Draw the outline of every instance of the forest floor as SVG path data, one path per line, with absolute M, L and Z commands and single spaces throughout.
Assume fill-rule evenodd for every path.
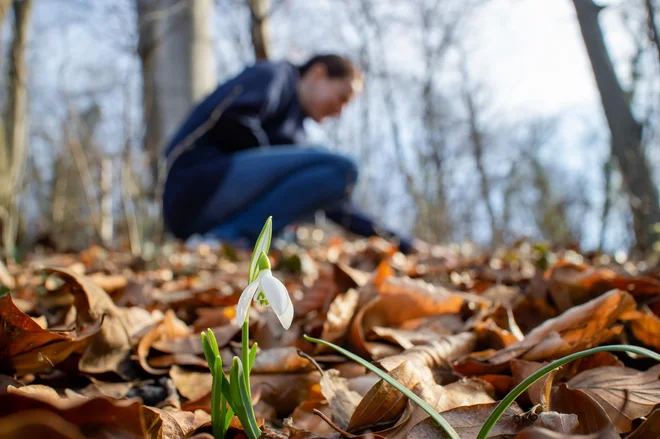
M 523 241 L 487 254 L 470 252 L 466 246 L 446 247 L 434 255 L 405 257 L 384 240 L 324 239 L 322 233 L 309 230 L 300 245 L 275 246 L 270 253 L 274 275 L 285 283 L 295 306 L 292 328 L 285 331 L 270 308 L 253 306 L 250 315 L 250 336 L 260 347 L 250 377 L 257 418 L 267 437 L 285 438 L 346 437 L 425 438 L 444 437 L 423 410 L 362 366 L 324 346 L 305 341 L 303 334 L 336 343 L 380 367 L 439 411 L 463 439 L 475 438 L 486 418 L 512 388 L 548 362 L 585 349 L 612 344 L 635 345 L 660 351 L 660 268 L 644 263 L 617 261 L 610 254 L 586 254 Z M 236 303 L 246 285 L 250 253 L 224 247 L 216 250 L 167 245 L 150 261 L 96 247 L 74 254 L 34 254 L 0 273 L 0 416 L 0 438 L 211 438 L 210 405 L 211 380 L 199 332 L 213 328 L 225 366 L 240 352 L 241 330 L 235 323 Z M 660 366 L 651 359 L 625 352 L 601 352 L 570 363 L 527 389 L 497 423 L 489 436 L 528 439 L 574 438 L 588 433 L 600 438 L 660 439 Z M 228 437 L 245 436 L 235 417 Z

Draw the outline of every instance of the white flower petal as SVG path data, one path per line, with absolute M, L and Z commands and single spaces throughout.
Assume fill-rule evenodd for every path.
M 280 322 L 286 331 L 290 328 L 293 318 L 294 315 L 292 303 L 289 300 L 289 304 L 282 314 L 276 314 Z
M 260 284 L 262 289 L 266 296 L 266 297 L 276 314 L 282 315 L 287 308 L 287 307 L 292 306 L 291 300 L 287 290 L 283 283 L 273 276 L 271 270 L 262 270 L 260 273 Z
M 241 295 L 236 309 L 236 319 L 238 326 L 243 325 L 247 317 L 252 299 L 256 293 L 259 288 L 259 278 L 258 278 L 248 285 Z

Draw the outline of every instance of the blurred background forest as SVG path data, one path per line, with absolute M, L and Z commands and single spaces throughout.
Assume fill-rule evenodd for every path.
M 356 200 L 380 221 L 434 243 L 473 242 L 485 248 L 528 238 L 609 251 L 653 252 L 660 213 L 658 197 L 660 144 L 660 45 L 655 0 L 528 0 L 0 0 L 0 102 L 3 116 L 0 131 L 0 223 L 3 252 L 7 258 L 44 244 L 59 250 L 78 250 L 94 243 L 143 255 L 168 238 L 160 213 L 160 193 L 163 177 L 162 148 L 190 107 L 220 83 L 260 57 L 301 62 L 315 52 L 333 51 L 350 56 L 364 70 L 365 89 L 338 120 L 308 127 L 314 139 L 355 158 L 362 168 Z

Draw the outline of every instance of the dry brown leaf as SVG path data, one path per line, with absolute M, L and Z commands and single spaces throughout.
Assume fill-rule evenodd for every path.
M 142 406 L 142 414 L 144 418 L 148 437 L 152 439 L 184 439 L 195 427 L 195 414 L 191 412 L 181 411 L 170 411 L 148 406 Z
M 290 429 L 295 429 L 298 433 L 305 432 L 321 437 L 328 437 L 334 433 L 334 430 L 320 417 L 315 414 L 313 410 L 318 410 L 327 417 L 331 417 L 331 410 L 329 405 L 326 401 L 316 400 L 309 400 L 299 405 L 293 412 L 290 417 L 285 420 L 284 425 Z
M 408 403 L 408 399 L 398 390 L 383 380 L 381 380 L 365 395 L 353 413 L 346 430 L 351 433 L 358 433 L 365 430 L 377 433 L 390 426 L 400 418 Z M 412 391 L 420 380 L 411 363 L 405 361 L 389 372 L 390 376 L 402 385 Z
M 655 439 L 660 438 L 660 409 L 655 409 L 647 418 L 644 422 L 627 437 L 627 439 Z
M 513 360 L 511 363 L 511 370 L 515 384 L 517 385 L 532 374 L 542 367 L 547 363 L 532 362 L 523 360 Z M 550 375 L 546 375 L 545 377 L 537 381 L 528 388 L 520 397 L 522 402 L 529 402 L 534 405 L 541 404 L 544 391 L 544 386 Z
M 3 323 L 0 327 L 0 368 L 13 370 L 21 374 L 46 370 L 63 361 L 72 353 L 77 350 L 83 350 L 91 337 L 101 330 L 101 326 L 103 322 L 101 318 L 86 325 L 77 327 L 78 331 L 71 337 L 44 329 L 31 318 L 18 309 L 13 302 L 10 294 L 0 298 L 0 319 Z
M 382 283 L 378 289 L 378 296 L 373 299 L 359 310 L 351 325 L 350 337 L 355 353 L 363 357 L 381 358 L 385 352 L 378 352 L 376 343 L 368 341 L 374 339 L 373 327 L 388 327 L 397 328 L 406 321 L 434 315 L 449 313 L 459 313 L 465 301 L 463 296 L 429 284 L 396 278 L 389 278 Z
M 550 410 L 562 413 L 572 413 L 577 415 L 579 423 L 575 432 L 579 434 L 590 434 L 608 430 L 613 425 L 605 412 L 595 401 L 582 391 L 570 389 L 565 384 L 561 384 L 553 390 L 551 398 Z
M 267 374 L 272 373 L 284 373 L 301 372 L 314 370 L 314 366 L 305 358 L 298 355 L 298 349 L 294 347 L 282 347 L 269 349 L 258 352 L 253 365 L 252 372 L 256 374 L 261 373 Z
M 490 403 L 488 404 L 478 404 L 461 407 L 446 411 L 440 413 L 454 429 L 458 434 L 461 439 L 476 439 L 477 436 L 487 418 L 496 407 L 497 403 Z M 512 436 L 534 422 L 520 417 L 523 413 L 520 408 L 515 405 L 507 409 L 495 426 L 492 429 L 489 437 Z M 411 439 L 433 438 L 444 437 L 441 433 L 441 428 L 430 418 L 429 418 L 414 426 L 407 437 Z
M 566 434 L 566 435 L 574 433 L 578 425 L 578 417 L 574 414 L 568 414 L 544 411 L 538 415 L 538 419 L 534 422 L 534 426 L 547 429 L 562 434 Z
M 634 299 L 628 293 L 618 290 L 614 290 L 584 304 L 570 309 L 559 316 L 545 322 L 527 335 L 524 340 L 494 353 L 483 355 L 478 353 L 469 355 L 453 366 L 460 373 L 466 375 L 476 375 L 490 373 L 496 373 L 506 369 L 510 361 L 516 358 L 521 358 L 529 361 L 548 360 L 562 357 L 575 352 L 597 346 L 621 331 L 621 327 L 613 326 L 620 316 L 635 309 Z
M 615 431 L 614 427 L 610 426 L 611 427 L 594 434 L 582 435 L 568 435 L 543 428 L 535 427 L 527 428 L 516 435 L 514 439 L 622 439 Z
M 144 370 L 154 375 L 160 375 L 168 373 L 168 369 L 156 369 L 151 367 L 147 359 L 150 349 L 155 342 L 164 340 L 169 341 L 186 337 L 190 334 L 190 330 L 187 325 L 176 317 L 173 311 L 168 310 L 165 315 L 164 319 L 153 327 L 147 334 L 143 336 L 139 342 L 137 352 L 140 364 Z
M 320 382 L 321 392 L 329 404 L 331 409 L 333 422 L 342 430 L 346 430 L 350 422 L 352 415 L 363 398 L 356 392 L 349 390 L 347 380 L 339 375 L 337 370 L 332 369 L 324 372 Z
M 624 317 L 624 320 L 628 320 L 633 334 L 636 338 L 649 347 L 658 351 L 660 351 L 660 318 L 653 313 L 636 312 Z
M 487 383 L 480 380 L 474 380 L 466 379 L 445 386 L 435 385 L 432 386 L 421 383 L 416 387 L 415 392 L 418 396 L 432 406 L 436 411 L 441 412 L 464 406 L 471 406 L 479 404 L 485 404 L 494 402 L 492 395 L 492 390 Z M 406 423 L 394 429 L 387 437 L 391 439 L 403 439 L 408 437 L 412 428 L 429 417 L 427 413 L 417 405 L 410 403 L 403 416 L 408 418 Z
M 197 400 L 211 392 L 211 389 L 213 380 L 212 375 L 208 372 L 200 372 L 187 370 L 177 365 L 175 365 L 170 369 L 169 374 L 179 394 L 189 400 Z
M 446 374 L 451 368 L 451 362 L 456 359 L 467 354 L 473 350 L 476 342 L 476 335 L 466 332 L 456 335 L 443 337 L 442 341 L 438 342 L 434 342 L 424 345 L 416 346 L 397 355 L 386 357 L 376 362 L 386 370 L 391 371 L 405 361 L 408 361 L 415 366 L 421 381 L 432 383 L 442 381 L 437 379 L 438 375 Z
M 567 384 L 569 389 L 581 391 L 596 401 L 603 409 L 620 433 L 628 433 L 632 428 L 632 422 L 641 417 L 648 415 L 660 401 L 660 364 L 645 372 L 641 372 L 634 369 L 608 366 L 585 371 L 571 379 Z
M 648 277 L 634 277 L 624 276 L 606 268 L 596 268 L 583 264 L 575 264 L 561 260 L 548 271 L 545 276 L 548 282 L 549 291 L 559 310 L 564 311 L 573 306 L 584 303 L 612 289 L 619 289 L 628 292 L 636 297 L 655 296 L 660 294 L 660 280 Z
M 121 308 L 115 305 L 105 291 L 93 283 L 89 279 L 70 270 L 58 268 L 46 268 L 45 273 L 54 274 L 65 282 L 61 289 L 70 293 L 74 298 L 74 305 L 76 309 L 76 318 L 78 326 L 87 325 L 92 325 L 103 317 L 103 324 L 100 331 L 92 337 L 79 362 L 79 369 L 83 372 L 94 374 L 109 372 L 119 372 L 120 364 L 127 359 L 132 347 L 131 337 L 152 323 L 152 316 L 146 311 L 137 307 L 129 308 Z
M 108 437 L 145 438 L 140 408 L 142 404 L 137 400 L 115 400 L 107 398 L 97 398 L 86 400 L 71 400 L 63 398 L 46 401 L 15 393 L 0 394 L 0 419 L 21 413 L 27 413 L 35 411 L 41 413 L 46 412 L 54 414 L 68 423 L 74 425 L 82 431 L 95 431 L 100 437 L 104 434 Z M 41 418 L 34 418 L 37 422 Z
M 358 305 L 359 295 L 355 289 L 350 289 L 345 293 L 337 296 L 330 305 L 327 313 L 325 322 L 323 324 L 321 339 L 333 343 L 341 345 L 345 337 Z M 331 349 L 324 345 L 318 344 L 315 349 L 315 353 L 329 352 Z
M 45 410 L 27 410 L 25 411 L 16 413 L 0 418 L 0 439 L 34 438 L 63 439 L 86 439 L 89 437 L 84 435 L 76 425 L 67 421 L 55 413 Z M 128 438 L 137 438 L 140 436 L 122 436 Z

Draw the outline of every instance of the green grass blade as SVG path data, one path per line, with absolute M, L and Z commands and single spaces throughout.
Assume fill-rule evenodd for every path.
M 422 408 L 447 434 L 452 439 L 460 439 L 457 433 L 441 415 L 430 405 L 379 368 L 368 362 L 356 355 L 344 349 L 329 342 L 304 335 L 304 338 L 308 341 L 327 346 L 339 352 L 349 358 L 359 363 L 377 375 L 385 381 L 394 387 Z
M 609 351 L 621 351 L 630 352 L 649 357 L 654 359 L 660 362 L 660 355 L 647 349 L 636 346 L 619 345 L 606 346 L 598 347 L 575 353 L 554 361 L 541 368 L 527 378 L 511 390 L 500 402 L 495 409 L 487 419 L 479 433 L 476 439 L 486 439 L 491 430 L 505 411 L 517 398 L 521 394 L 535 382 L 555 369 L 560 367 L 572 361 L 598 352 Z

